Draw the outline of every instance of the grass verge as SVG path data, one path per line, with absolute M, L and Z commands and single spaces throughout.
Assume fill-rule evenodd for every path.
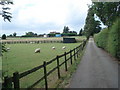
M 56 82 L 56 84 L 55 83 L 53 87 L 60 90 L 60 88 L 69 88 L 70 81 L 74 72 L 77 70 L 77 68 L 80 63 L 81 60 L 83 55 L 85 51 L 86 46 L 84 47 L 83 51 L 81 51 L 81 53 L 79 54 L 79 57 L 76 59 L 76 62 L 73 63 L 68 69 L 68 71 L 66 72 L 67 73 L 61 76 L 61 78 Z M 87 44 L 86 44 L 87 45 Z

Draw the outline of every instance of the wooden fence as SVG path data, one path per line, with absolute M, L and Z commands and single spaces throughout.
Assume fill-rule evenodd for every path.
M 22 73 L 17 72 L 13 73 L 13 76 L 11 77 L 4 77 L 4 81 L 2 85 L 4 89 L 5 87 L 5 89 L 10 88 L 19 89 L 20 87 L 20 79 L 30 74 L 32 74 L 32 73 L 37 71 L 38 70 L 43 69 L 44 71 L 44 76 L 38 80 L 39 81 L 34 82 L 34 84 L 28 87 L 29 88 L 27 89 L 32 88 L 36 85 L 43 80 L 45 81 L 45 89 L 47 90 L 48 88 L 48 81 L 47 79 L 48 75 L 49 75 L 57 69 L 58 80 L 60 78 L 61 78 L 60 66 L 62 66 L 64 63 L 65 68 L 65 72 L 66 71 L 68 70 L 67 61 L 71 60 L 70 61 L 72 65 L 73 61 L 73 59 L 72 59 L 73 57 L 75 61 L 78 57 L 80 53 L 83 49 L 86 43 L 86 41 L 82 41 L 84 42 L 72 50 L 69 51 L 64 53 L 64 54 L 57 56 L 53 59 L 47 62 L 45 60 L 42 65 L 36 67 L 30 70 L 26 71 Z M 46 66 L 56 61 L 57 62 L 57 66 L 53 68 L 53 69 L 48 72 L 47 71 Z M 60 58 L 63 57 L 64 57 L 64 62 L 63 62 L 60 64 Z M 66 56 L 68 55 L 68 53 L 70 57 L 67 58 Z
M 35 44 L 44 43 L 62 43 L 64 41 L 60 40 L 28 40 L 30 41 L 26 40 L 18 41 L 12 40 L 14 41 L 4 41 L 0 42 L 0 43 L 5 44 L 17 44 L 21 43 L 28 44 L 26 43 L 31 44 L 37 43 Z

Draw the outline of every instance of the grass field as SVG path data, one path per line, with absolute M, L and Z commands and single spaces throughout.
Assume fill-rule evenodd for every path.
M 8 44 L 5 46 L 10 48 L 10 52 L 9 50 L 8 52 L 4 53 L 2 63 L 3 68 L 2 66 L 2 68 L 4 76 L 10 76 L 16 71 L 20 72 L 24 72 L 25 71 L 33 68 L 42 64 L 43 64 L 43 61 L 48 61 L 52 59 L 58 55 L 62 54 L 66 51 L 70 51 L 69 50 L 74 48 L 79 45 L 81 44 L 79 43 L 64 44 L 62 43 L 45 43 L 41 44 Z M 22 87 L 26 87 L 33 83 L 33 81 L 36 81 L 37 80 L 39 75 L 43 76 L 42 70 L 39 71 L 30 75 L 26 78 L 21 79 L 22 85 L 21 85 Z M 48 69 L 54 68 L 56 66 L 56 62 L 55 62 L 49 66 L 48 65 Z M 37 48 L 41 48 L 41 53 L 34 53 L 34 50 Z M 66 49 L 64 50 L 61 48 L 64 46 L 66 46 Z M 57 48 L 54 50 L 52 50 L 53 45 L 55 47 Z M 37 78 L 34 78 L 35 77 Z
M 60 55 L 64 53 L 66 50 L 66 52 L 73 49 L 74 48 L 79 45 L 81 44 L 79 43 L 71 43 L 67 44 L 63 43 L 43 43 L 39 44 L 6 44 L 6 47 L 8 47 L 11 49 L 8 52 L 4 53 L 2 60 L 2 68 L 3 76 L 12 76 L 13 73 L 17 71 L 20 73 L 31 69 L 35 67 L 43 64 L 43 61 L 49 61 L 58 55 Z M 33 82 L 37 81 L 39 78 L 43 76 L 43 69 L 42 69 L 35 72 L 33 73 L 24 78 L 20 79 L 20 84 L 22 88 L 25 88 L 33 84 Z M 49 76 L 48 75 L 48 80 L 50 83 L 49 82 L 49 87 L 51 87 L 56 80 L 57 82 L 57 72 L 52 72 L 54 73 Z M 56 66 L 56 62 L 53 62 L 53 63 L 47 66 L 47 72 Z M 40 53 L 36 53 L 33 51 L 37 48 L 41 48 L 41 52 Z M 36 87 L 44 87 L 44 79 L 43 82 L 39 83 Z M 85 37 L 76 37 L 76 39 L 80 39 L 81 40 L 85 39 Z M 63 69 L 64 69 L 64 64 L 61 68 L 61 72 L 64 73 L 65 73 Z M 60 59 L 60 64 L 64 59 L 64 57 Z M 61 48 L 64 46 L 66 46 L 66 49 L 64 50 Z M 56 49 L 54 50 L 52 49 L 53 45 Z M 70 62 L 68 62 L 68 65 L 70 65 Z
M 7 45 L 7 47 L 10 47 L 10 51 L 9 51 L 5 53 L 4 52 L 3 59 L 3 71 L 7 71 L 7 73 L 5 74 L 10 75 L 14 72 L 17 71 L 22 72 L 26 70 L 30 69 L 34 67 L 42 64 L 44 60 L 45 61 L 48 61 L 52 59 L 57 55 L 63 54 L 66 51 L 70 51 L 68 50 L 72 49 L 80 44 L 80 43 L 69 44 L 57 43 L 47 43 L 43 44 L 17 44 Z M 34 50 L 37 48 L 41 48 L 41 53 L 34 53 Z M 64 46 L 68 47 L 64 50 L 62 50 L 63 45 Z M 53 45 L 54 46 L 57 48 L 54 50 L 52 50 Z

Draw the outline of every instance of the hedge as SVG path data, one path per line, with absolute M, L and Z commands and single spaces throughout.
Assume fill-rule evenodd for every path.
M 99 33 L 94 35 L 96 36 L 93 37 L 95 37 L 95 41 L 98 47 L 105 49 L 107 49 L 108 37 L 108 29 L 107 28 L 103 30 Z
M 120 19 L 116 20 L 116 22 L 112 25 L 113 26 L 108 29 L 109 28 L 107 28 L 103 30 L 99 33 L 94 35 L 94 39 L 98 47 L 100 47 L 104 49 L 114 56 L 120 59 L 120 26 L 119 28 L 120 25 L 117 24 L 120 24 Z

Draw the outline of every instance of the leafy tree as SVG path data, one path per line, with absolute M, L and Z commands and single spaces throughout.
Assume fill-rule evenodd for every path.
M 37 34 L 32 32 L 27 32 L 26 35 L 21 36 L 23 37 L 37 37 Z
M 2 5 L 2 8 L 0 10 L 0 14 L 3 18 L 4 21 L 9 20 L 7 21 L 11 22 L 12 15 L 11 17 L 12 14 L 9 12 L 7 11 L 11 9 L 7 6 L 6 5 L 12 4 L 14 3 L 10 0 L 0 0 L 0 5 Z M 3 52 L 6 52 L 6 49 L 5 44 L 0 44 L 0 54 L 1 56 Z M 2 36 L 2 39 L 6 39 L 6 35 L 4 33 Z M 1 51 L 2 49 L 2 53 Z
M 98 33 L 101 29 L 100 25 L 100 21 L 96 21 L 94 17 L 94 12 L 92 7 L 89 7 L 88 13 L 87 16 L 85 23 L 84 29 L 84 33 L 88 39 L 90 35 L 91 36 L 92 35 L 93 37 L 94 33 Z
M 103 23 L 103 24 L 108 26 L 109 28 L 111 26 L 116 19 L 116 18 L 120 17 L 120 2 L 101 2 L 97 3 L 99 2 L 94 2 L 92 8 L 93 6 L 93 9 L 96 14 L 100 19 Z
M 79 36 L 82 36 L 83 31 L 82 28 L 79 32 Z
M 63 33 L 69 33 L 69 29 L 70 30 L 68 26 L 64 26 Z
M 30 36 L 30 37 L 34 36 L 34 33 L 33 32 L 30 32 L 26 33 L 26 36 Z
M 2 36 L 2 39 L 6 39 L 6 35 L 4 33 Z
M 13 34 L 13 37 L 16 37 L 17 33 L 15 31 Z
M 12 15 L 11 17 L 12 14 L 7 10 L 11 10 L 10 9 L 8 6 L 9 4 L 13 4 L 14 3 L 10 0 L 0 0 L 0 5 L 2 5 L 2 10 L 0 10 L 0 16 L 1 14 L 5 22 L 7 19 L 10 23 L 11 21 Z
M 12 37 L 14 35 L 11 34 L 6 37 Z
M 77 32 L 75 31 L 69 31 L 69 33 L 77 34 Z

